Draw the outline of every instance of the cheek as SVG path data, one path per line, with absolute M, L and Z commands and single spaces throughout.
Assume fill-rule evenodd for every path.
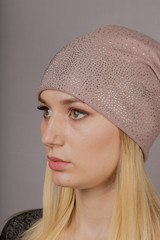
M 73 160 L 75 160 L 74 165 L 74 173 L 72 172 L 74 179 L 74 184 L 76 187 L 81 189 L 90 188 L 97 186 L 106 186 L 114 181 L 116 168 L 119 160 L 120 150 L 120 140 L 118 131 L 100 131 L 100 129 L 90 135 L 90 137 L 86 139 L 86 141 L 82 141 L 78 150 L 75 146 L 75 151 L 73 151 Z
M 106 176 L 112 174 L 112 173 L 117 165 L 119 158 L 119 141 L 117 137 L 115 136 L 107 136 L 109 137 L 99 138 L 101 139 L 96 138 L 95 143 L 95 144 L 93 147 L 93 151 L 89 152 L 92 157 L 92 164 L 91 173 L 94 174 L 100 174 L 100 176 Z
M 101 126 L 101 127 L 95 129 L 95 127 L 89 131 L 86 135 L 83 135 L 83 139 L 79 139 L 79 148 L 73 148 L 75 149 L 74 153 L 74 157 L 79 163 L 84 171 L 88 171 L 92 172 L 103 171 L 108 168 L 113 168 L 116 166 L 119 159 L 120 149 L 120 139 L 119 132 L 118 128 L 114 126 L 110 126 L 106 127 L 105 126 Z

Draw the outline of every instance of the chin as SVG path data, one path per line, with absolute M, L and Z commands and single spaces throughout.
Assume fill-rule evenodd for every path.
M 54 183 L 55 184 L 62 187 L 66 187 L 75 188 L 75 186 L 71 180 L 67 175 L 66 177 L 66 174 L 62 172 L 53 172 L 52 177 L 52 179 Z
M 74 176 L 70 176 L 72 175 L 65 172 L 55 171 L 52 174 L 52 179 L 55 185 L 63 187 L 82 190 L 89 189 L 91 187 L 92 189 L 92 185 L 90 182 L 90 184 L 86 182 L 82 181 L 81 180 L 76 178 L 74 174 Z

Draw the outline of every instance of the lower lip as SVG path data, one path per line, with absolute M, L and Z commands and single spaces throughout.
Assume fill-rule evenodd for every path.
M 55 161 L 51 161 L 50 159 L 49 163 L 49 167 L 53 170 L 57 170 L 58 171 L 62 170 L 69 164 L 71 163 L 69 162 Z

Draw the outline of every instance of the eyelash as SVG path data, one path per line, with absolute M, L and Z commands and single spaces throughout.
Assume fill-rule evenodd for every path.
M 70 113 L 72 110 L 73 112 L 73 110 L 78 112 L 79 113 L 86 115 L 88 115 L 88 113 L 79 109 L 75 108 L 69 108 Z M 42 111 L 49 110 L 49 108 L 45 106 L 38 106 L 37 109 Z M 83 117 L 79 119 L 74 119 L 73 117 L 73 120 L 79 121 L 77 120 L 81 120 L 85 117 Z M 44 112 L 43 116 L 45 119 L 49 118 L 45 116 L 45 114 Z

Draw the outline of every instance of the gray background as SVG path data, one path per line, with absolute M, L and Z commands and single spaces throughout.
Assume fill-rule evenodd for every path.
M 1 150 L 0 181 L 1 196 L 0 199 L 0 222 L 2 228 L 4 219 L 12 214 L 25 209 L 37 208 L 42 207 L 42 201 L 43 185 L 46 162 L 45 152 L 41 142 L 40 127 L 41 115 L 36 108 L 38 104 L 36 92 L 40 82 L 43 72 L 51 58 L 59 49 L 70 41 L 79 36 L 93 30 L 101 25 L 112 24 L 122 25 L 139 31 L 151 36 L 160 42 L 160 0 L 53 0 L 0 0 L 0 93 L 1 115 L 1 138 L 0 146 Z M 147 170 L 158 192 L 160 192 L 160 178 L 159 174 L 160 166 L 160 137 L 158 137 L 151 149 L 148 161 L 146 165 Z

